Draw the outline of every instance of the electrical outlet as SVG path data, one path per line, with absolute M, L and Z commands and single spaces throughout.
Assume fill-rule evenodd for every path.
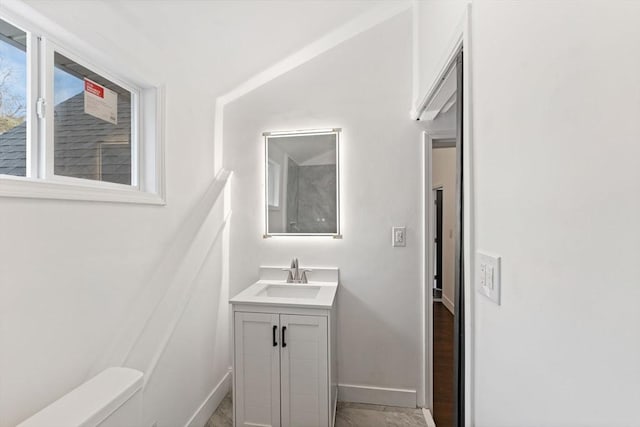
M 405 247 L 406 245 L 406 227 L 392 227 L 392 246 L 395 247 Z
M 477 274 L 477 291 L 499 305 L 500 305 L 501 283 L 500 273 L 501 259 L 500 257 L 488 255 L 481 253 L 477 253 L 477 264 L 476 268 Z

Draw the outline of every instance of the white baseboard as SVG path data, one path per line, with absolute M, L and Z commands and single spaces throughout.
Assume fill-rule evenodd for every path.
M 215 411 L 231 388 L 231 368 L 228 373 L 227 372 L 196 411 L 185 425 L 185 427 L 204 427 L 211 416 Z
M 455 309 L 454 304 L 447 296 L 443 295 L 442 302 L 445 307 L 453 314 L 455 315 Z
M 423 416 L 424 416 L 427 427 L 437 427 L 433 418 L 430 410 L 425 408 L 422 408 Z
M 340 401 L 395 406 L 416 408 L 416 390 L 404 389 L 386 388 L 345 384 L 338 384 L 338 395 Z

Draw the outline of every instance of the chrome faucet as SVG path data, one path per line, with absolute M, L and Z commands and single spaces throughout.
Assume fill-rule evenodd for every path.
M 283 269 L 283 271 L 287 271 L 288 275 L 286 281 L 288 283 L 301 283 L 305 284 L 309 282 L 307 278 L 306 273 L 312 270 L 304 269 L 299 269 L 299 263 L 297 258 L 292 258 L 291 265 L 289 269 Z

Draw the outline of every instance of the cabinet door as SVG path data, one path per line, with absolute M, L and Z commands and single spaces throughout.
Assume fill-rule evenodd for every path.
M 235 426 L 280 426 L 280 393 L 279 314 L 236 312 L 234 322 L 235 370 L 234 374 L 235 388 Z
M 292 315 L 281 315 L 280 320 L 282 341 L 281 346 L 281 414 L 283 427 L 320 427 L 329 426 L 329 397 L 327 325 L 327 317 Z

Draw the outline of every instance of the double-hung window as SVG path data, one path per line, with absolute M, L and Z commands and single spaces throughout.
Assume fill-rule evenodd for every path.
M 159 87 L 128 80 L 121 70 L 113 70 L 93 64 L 91 52 L 81 53 L 52 39 L 42 32 L 26 29 L 0 16 L 0 196 L 35 197 L 149 203 L 163 203 L 162 172 L 161 91 Z

